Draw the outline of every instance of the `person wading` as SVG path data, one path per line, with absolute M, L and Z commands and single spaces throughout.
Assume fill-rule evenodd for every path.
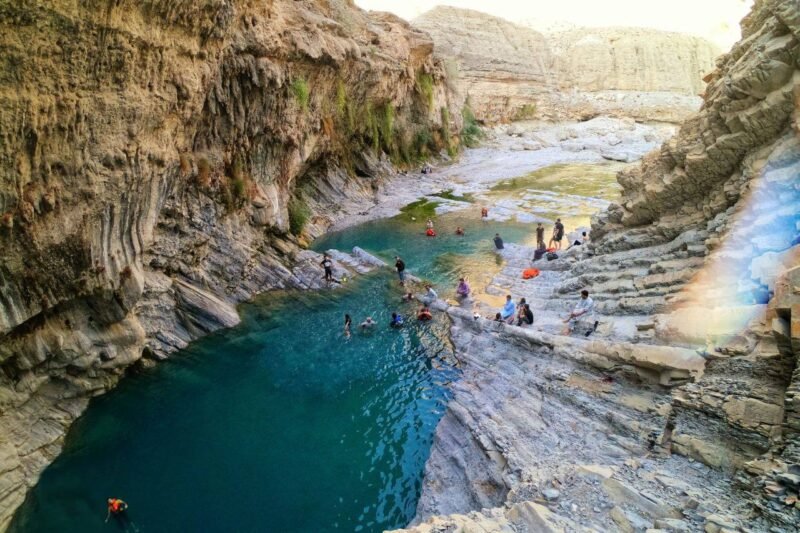
M 396 256 L 396 261 L 395 265 L 398 276 L 400 281 L 400 285 L 404 285 L 405 279 L 405 270 L 406 266 L 402 259 L 398 256 Z

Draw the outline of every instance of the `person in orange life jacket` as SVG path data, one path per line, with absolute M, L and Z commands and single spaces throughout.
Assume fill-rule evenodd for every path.
M 112 515 L 121 520 L 126 518 L 126 511 L 128 507 L 127 503 L 120 499 L 116 498 L 108 498 L 107 503 L 108 509 L 107 516 L 105 521 L 107 522 Z

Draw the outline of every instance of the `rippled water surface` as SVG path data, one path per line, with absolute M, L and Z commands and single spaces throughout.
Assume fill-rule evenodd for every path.
M 93 532 L 121 530 L 116 523 L 105 524 L 105 499 L 114 495 L 130 503 L 131 532 L 276 532 L 377 531 L 404 526 L 413 516 L 434 431 L 448 400 L 447 383 L 459 378 L 447 337 L 449 321 L 441 314 L 424 326 L 412 321 L 400 332 L 386 327 L 392 310 L 413 314 L 413 308 L 400 303 L 401 291 L 390 269 L 353 280 L 336 291 L 270 293 L 241 308 L 242 324 L 200 340 L 155 368 L 126 378 L 116 390 L 94 400 L 69 433 L 63 454 L 45 471 L 12 524 L 12 532 Z M 478 288 L 501 267 L 490 240 L 497 230 L 509 242 L 531 242 L 530 225 L 478 221 L 477 208 L 437 218 L 438 238 L 424 238 L 422 221 L 394 219 L 370 223 L 327 236 L 314 244 L 316 249 L 362 247 L 390 261 L 396 253 L 403 256 L 411 273 L 434 282 L 441 297 L 452 295 L 457 277 L 467 274 Z M 342 337 L 343 313 L 350 313 L 356 322 L 371 314 L 380 324 L 371 333 Z M 457 224 L 466 227 L 466 237 L 453 235 Z

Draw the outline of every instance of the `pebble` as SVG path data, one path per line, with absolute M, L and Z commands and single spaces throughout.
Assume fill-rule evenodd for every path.
M 545 498 L 550 501 L 558 499 L 560 495 L 560 491 L 559 491 L 555 489 L 549 488 L 543 490 L 542 493 Z

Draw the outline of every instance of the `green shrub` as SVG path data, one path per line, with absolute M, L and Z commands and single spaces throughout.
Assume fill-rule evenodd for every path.
M 302 78 L 296 78 L 292 83 L 290 88 L 303 113 L 307 111 L 310 97 L 310 90 L 308 84 L 305 79 L 301 77 Z
M 524 120 L 529 119 L 534 117 L 536 113 L 536 106 L 533 104 L 525 104 L 515 112 L 513 120 Z
M 434 99 L 433 82 L 433 77 L 429 74 L 420 72 L 417 76 L 417 87 L 420 94 L 421 94 L 429 109 L 433 106 Z
M 289 226 L 290 231 L 293 235 L 297 236 L 301 234 L 311 214 L 310 210 L 305 202 L 300 198 L 296 197 L 292 197 L 289 202 L 287 208 L 288 208 Z
M 345 118 L 347 111 L 347 94 L 345 86 L 343 80 L 338 81 L 336 96 L 336 105 L 338 114 L 340 118 Z
M 441 134 L 443 139 L 444 147 L 449 155 L 452 157 L 456 154 L 456 151 L 452 144 L 450 132 L 450 115 L 447 107 L 443 107 L 440 109 L 442 126 L 441 127 Z
M 380 129 L 380 133 L 385 150 L 389 153 L 393 152 L 394 144 L 394 130 L 395 114 L 394 107 L 388 102 L 384 107 L 381 114 Z
M 429 153 L 433 141 L 433 137 L 430 131 L 426 128 L 417 131 L 414 137 L 413 144 L 413 150 L 419 157 L 426 157 Z
M 363 109 L 363 123 L 366 129 L 365 135 L 370 142 L 374 153 L 377 154 L 380 150 L 380 129 L 371 103 L 368 101 Z
M 462 140 L 465 146 L 469 147 L 473 147 L 478 144 L 479 140 L 483 138 L 483 132 L 478 125 L 474 115 L 470 108 L 467 105 L 462 109 L 463 127 L 461 133 Z
M 247 194 L 247 185 L 245 179 L 241 178 L 235 178 L 230 182 L 231 192 L 233 199 L 236 204 L 241 204 L 246 198 Z

